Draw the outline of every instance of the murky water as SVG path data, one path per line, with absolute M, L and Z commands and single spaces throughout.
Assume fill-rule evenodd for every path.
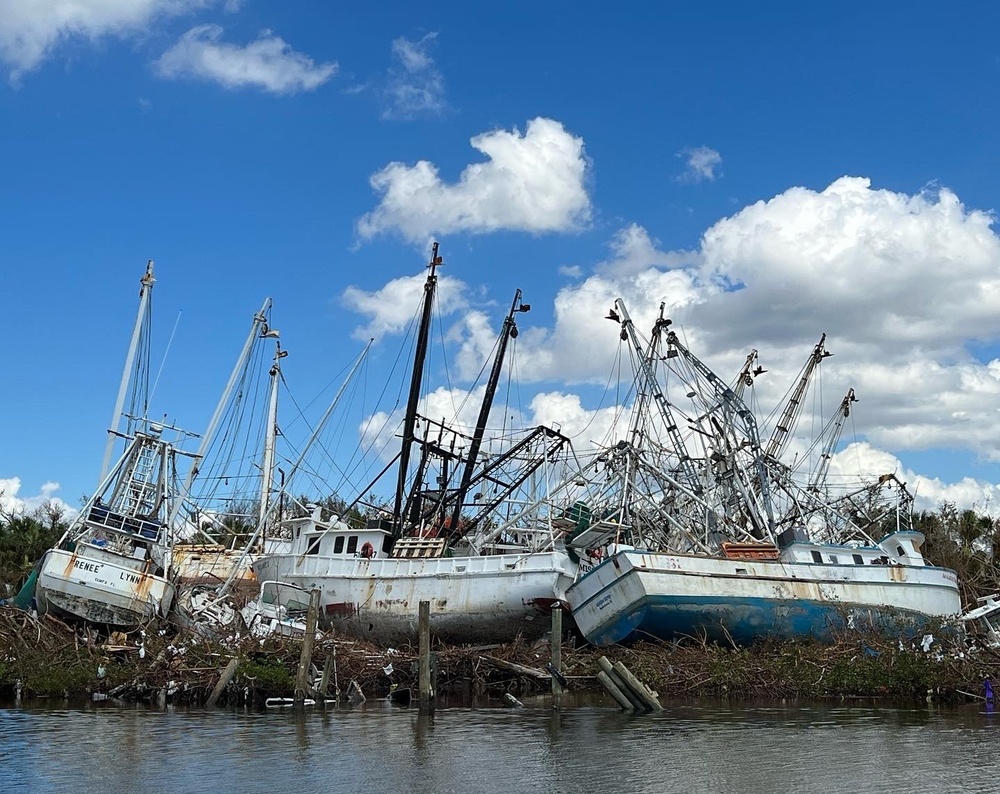
M 636 716 L 622 714 L 609 705 L 573 706 L 554 711 L 544 699 L 520 709 L 439 708 L 432 717 L 378 701 L 353 709 L 297 714 L 288 711 L 250 712 L 123 708 L 103 704 L 82 708 L 0 708 L 0 793 L 71 791 L 75 794 L 161 791 L 176 794 L 212 792 L 421 792 L 546 792 L 574 794 L 693 792 L 994 792 L 1000 788 L 1000 717 L 973 705 L 948 709 L 883 707 L 864 705 L 729 705 L 709 702 L 669 703 L 661 714 Z

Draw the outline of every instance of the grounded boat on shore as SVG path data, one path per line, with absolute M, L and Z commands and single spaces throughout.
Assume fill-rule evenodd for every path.
M 148 396 L 141 384 L 148 369 L 151 294 L 154 283 L 153 262 L 149 261 L 141 283 L 139 308 L 112 419 L 99 485 L 57 544 L 40 558 L 34 589 L 34 601 L 40 613 L 50 613 L 67 620 L 129 630 L 169 612 L 175 588 L 168 574 L 173 537 L 169 527 L 179 503 L 180 487 L 176 481 L 179 455 L 185 455 L 163 435 L 172 432 L 183 438 L 183 432 L 145 418 Z M 125 440 L 125 448 L 116 464 L 111 465 L 116 440 Z M 122 410 L 129 394 L 135 413 Z
M 398 642 L 416 637 L 419 601 L 430 601 L 432 629 L 442 640 L 454 642 L 495 642 L 542 635 L 550 624 L 546 617 L 555 603 L 561 603 L 576 573 L 576 564 L 558 544 L 552 528 L 510 530 L 500 534 L 490 531 L 500 505 L 527 484 L 545 489 L 539 468 L 555 463 L 568 445 L 568 438 L 544 426 L 527 432 L 503 453 L 482 466 L 478 457 L 507 339 L 517 335 L 514 314 L 526 310 L 518 291 L 504 325 L 475 433 L 470 437 L 417 413 L 440 257 L 436 245 L 426 280 L 407 408 L 403 423 L 394 504 L 391 510 L 370 509 L 362 528 L 335 515 L 325 518 L 316 506 L 306 514 L 282 523 L 292 548 L 286 553 L 262 555 L 252 563 L 256 578 L 293 584 L 307 591 L 319 590 L 320 625 L 380 643 Z M 415 474 L 408 469 L 413 446 L 420 450 Z M 418 418 L 423 422 L 424 438 L 415 435 Z
M 381 643 L 396 643 L 416 637 L 418 604 L 429 600 L 434 634 L 443 640 L 456 643 L 509 641 L 519 634 L 529 637 L 539 636 L 549 628 L 548 614 L 574 579 L 575 566 L 564 551 L 519 551 L 503 554 L 456 553 L 450 557 L 444 537 L 403 537 L 393 541 L 391 531 L 377 525 L 356 530 L 334 516 L 323 522 L 318 506 L 310 516 L 286 522 L 292 530 L 292 549 L 288 554 L 266 555 L 252 563 L 258 580 L 275 580 L 296 585 L 304 591 L 320 590 L 320 623 L 342 633 Z
M 765 638 L 834 640 L 845 631 L 866 628 L 904 634 L 917 632 L 931 618 L 951 618 L 961 610 L 956 574 L 950 570 L 928 565 L 919 550 L 923 534 L 905 531 L 886 536 L 875 546 L 838 546 L 798 540 L 783 550 L 772 544 L 740 544 L 723 556 L 667 554 L 641 550 L 618 550 L 585 575 L 567 592 L 573 617 L 584 636 L 594 645 L 606 645 L 637 638 L 705 637 L 710 640 L 743 644 Z
M 121 629 L 134 628 L 152 619 L 168 615 L 175 588 L 165 574 L 169 561 L 170 545 L 167 515 L 172 504 L 167 473 L 174 460 L 174 448 L 161 439 L 162 427 L 150 426 L 144 431 L 137 432 L 119 463 L 112 471 L 101 490 L 88 503 L 57 545 L 42 557 L 34 594 L 38 611 L 73 621 L 81 621 Z
M 767 638 L 832 640 L 842 631 L 867 627 L 908 635 L 930 620 L 956 616 L 962 608 L 955 572 L 928 564 L 921 552 L 924 536 L 908 527 L 912 500 L 903 484 L 890 474 L 835 499 L 825 488 L 824 476 L 854 393 L 845 397 L 818 462 L 805 486 L 796 486 L 790 469 L 778 460 L 813 369 L 827 354 L 820 339 L 766 447 L 758 440 L 756 419 L 739 396 L 682 344 L 661 314 L 647 348 L 640 344 L 626 309 L 619 300 L 608 318 L 621 323 L 621 339 L 630 343 L 638 361 L 637 396 L 629 438 L 607 448 L 559 521 L 568 532 L 567 546 L 588 557 L 567 596 L 576 625 L 590 643 L 601 646 L 637 638 L 668 639 L 685 635 L 741 644 Z M 684 417 L 662 387 L 656 367 L 665 363 L 695 410 Z M 753 353 L 737 380 L 740 390 L 752 376 Z M 664 356 L 658 351 L 661 340 L 668 346 Z

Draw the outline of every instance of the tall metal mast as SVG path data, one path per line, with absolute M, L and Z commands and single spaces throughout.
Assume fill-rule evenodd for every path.
M 794 427 L 798 419 L 801 408 L 801 403 L 809 384 L 814 369 L 823 359 L 832 355 L 824 347 L 827 334 L 823 333 L 800 374 L 800 378 L 787 403 L 773 431 L 764 453 L 770 459 L 777 460 L 784 450 L 790 437 L 790 432 Z
M 269 386 L 269 398 L 262 464 L 262 481 L 258 523 L 264 532 L 263 524 L 268 513 L 270 502 L 270 497 L 273 487 L 273 475 L 275 452 L 275 440 L 277 432 L 278 387 L 280 378 L 280 360 L 286 356 L 288 352 L 281 349 L 278 330 L 270 329 L 264 333 L 264 337 L 270 337 L 276 339 L 276 347 L 272 366 L 269 372 L 270 381 Z
M 144 327 L 148 318 L 152 289 L 155 279 L 153 273 L 153 260 L 148 260 L 145 273 L 140 282 L 140 301 L 134 328 L 126 358 L 121 382 L 109 430 L 109 435 L 102 465 L 99 483 L 103 483 L 107 475 L 110 466 L 129 382 L 132 376 L 135 358 Z
M 623 300 L 619 297 L 614 303 L 620 314 L 611 311 L 608 318 L 620 322 L 622 329 L 622 339 L 630 342 L 639 366 L 641 379 L 639 386 L 641 390 L 637 395 L 634 421 L 631 429 L 633 446 L 639 442 L 640 422 L 651 398 L 657 405 L 678 461 L 680 477 L 686 486 L 696 494 L 702 493 L 703 489 L 696 467 L 681 434 L 670 403 L 660 387 L 652 365 L 658 356 L 659 344 L 664 334 L 669 342 L 674 333 L 666 330 L 672 322 L 664 316 L 664 304 L 661 303 L 659 316 L 654 325 L 649 350 L 644 352 Z
M 185 480 L 178 498 L 168 520 L 168 525 L 172 527 L 180 510 L 188 496 L 214 438 L 216 430 L 239 378 L 249 358 L 256 340 L 265 336 L 267 332 L 267 314 L 271 307 L 271 298 L 267 297 L 258 313 L 254 315 L 249 333 L 222 395 L 210 420 L 198 450 L 193 456 L 194 460 Z
M 751 411 L 732 389 L 685 346 L 681 342 L 673 330 L 667 333 L 668 357 L 680 354 L 688 363 L 711 387 L 723 413 L 721 421 L 712 419 L 717 426 L 721 447 L 718 451 L 724 456 L 746 448 L 746 453 L 750 458 L 749 465 L 736 465 L 737 478 L 734 483 L 740 483 L 743 498 L 747 501 L 749 519 L 754 526 L 753 534 L 760 539 L 773 539 L 775 526 L 767 471 L 764 463 L 756 421 Z M 733 429 L 733 424 L 737 418 L 741 421 L 746 441 L 727 451 L 728 440 L 727 436 Z M 752 500 L 754 488 L 762 503 L 759 507 Z M 744 477 L 748 480 L 749 488 L 742 488 Z
M 522 292 L 517 288 L 509 313 L 504 321 L 498 341 L 498 345 L 477 422 L 468 452 L 461 480 L 455 499 L 455 505 L 451 519 L 451 533 L 457 533 L 462 507 L 471 482 L 497 387 L 501 375 L 508 339 L 516 338 L 518 332 L 514 318 L 515 313 L 530 311 L 530 305 L 521 303 Z
M 815 468 L 807 484 L 807 491 L 818 494 L 825 483 L 831 460 L 842 433 L 844 422 L 849 417 L 852 403 L 857 401 L 854 389 L 850 388 L 840 404 L 834 417 L 833 427 L 820 455 Z
M 402 534 L 403 522 L 402 509 L 412 443 L 415 439 L 414 432 L 430 329 L 433 300 L 437 283 L 436 267 L 443 264 L 443 260 L 438 254 L 439 244 L 434 242 L 432 248 L 432 257 L 428 267 L 430 272 L 425 283 L 422 315 L 418 332 L 409 394 L 404 421 L 402 444 L 399 460 L 398 478 L 393 511 L 394 534 L 398 537 Z

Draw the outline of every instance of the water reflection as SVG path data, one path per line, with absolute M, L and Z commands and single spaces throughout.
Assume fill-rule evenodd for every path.
M 354 709 L 300 713 L 284 710 L 267 713 L 129 708 L 103 704 L 84 708 L 36 707 L 0 709 L 0 789 L 4 792 L 128 792 L 169 785 L 170 792 L 239 791 L 296 792 L 470 792 L 548 791 L 557 794 L 605 794 L 626 789 L 632 792 L 722 792 L 994 791 L 996 718 L 980 705 L 953 709 L 899 708 L 857 703 L 806 705 L 795 703 L 730 704 L 710 701 L 673 702 L 661 713 L 638 716 L 623 714 L 608 705 L 564 706 L 555 710 L 544 698 L 520 708 L 440 708 L 432 715 L 375 701 Z

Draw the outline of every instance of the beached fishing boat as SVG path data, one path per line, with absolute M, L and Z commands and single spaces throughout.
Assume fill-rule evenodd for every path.
M 175 589 L 165 573 L 170 564 L 171 537 L 168 528 L 171 512 L 176 505 L 177 487 L 172 474 L 177 470 L 177 448 L 163 436 L 177 430 L 132 414 L 122 417 L 124 404 L 134 373 L 141 371 L 140 362 L 148 345 L 151 291 L 155 282 L 151 260 L 141 281 L 140 304 L 115 409 L 99 485 L 55 547 L 47 551 L 39 563 L 34 597 L 38 611 L 67 619 L 122 629 L 132 629 L 151 619 L 167 615 Z M 127 446 L 115 465 L 110 465 L 116 439 L 124 438 Z M 123 417 L 128 422 L 124 432 L 119 431 Z
M 955 572 L 927 564 L 920 552 L 921 533 L 904 531 L 887 536 L 874 546 L 838 546 L 798 540 L 782 550 L 771 544 L 741 544 L 719 556 L 667 554 L 637 549 L 618 549 L 580 579 L 567 593 L 576 625 L 592 645 L 607 645 L 637 638 L 664 639 L 684 636 L 744 644 L 767 638 L 832 640 L 850 630 L 866 628 L 905 634 L 915 633 L 932 618 L 952 618 L 962 609 Z
M 113 469 L 104 487 L 84 508 L 58 544 L 43 556 L 39 570 L 35 594 L 38 611 L 73 621 L 81 621 L 122 629 L 134 628 L 154 618 L 167 616 L 175 588 L 165 575 L 170 549 L 167 512 L 171 504 L 166 475 L 173 461 L 174 449 L 161 438 L 162 429 L 151 425 L 146 431 L 137 432 L 117 467 Z
M 661 313 L 648 345 L 642 345 L 620 300 L 608 317 L 621 324 L 621 338 L 630 345 L 637 362 L 637 396 L 628 437 L 604 450 L 558 522 L 569 532 L 568 546 L 584 556 L 579 578 L 566 593 L 576 625 L 591 644 L 604 645 L 640 638 L 663 639 L 688 636 L 741 644 L 767 638 L 812 638 L 828 640 L 847 630 L 869 626 L 905 634 L 932 620 L 958 615 L 962 606 L 955 572 L 928 564 L 921 551 L 924 535 L 909 528 L 911 499 L 903 483 L 890 474 L 835 498 L 824 486 L 823 476 L 835 443 L 829 439 L 805 486 L 797 486 L 791 470 L 778 459 L 795 420 L 812 370 L 827 354 L 820 339 L 766 446 L 759 440 L 755 418 L 738 393 L 686 349 Z M 692 410 L 686 413 L 667 395 L 658 366 L 672 372 Z M 853 390 L 840 406 L 840 420 L 831 424 L 831 440 L 837 435 L 853 399 Z M 752 354 L 736 382 L 742 387 L 751 376 Z
M 425 433 L 417 437 L 418 405 L 440 259 L 435 245 L 425 286 L 407 407 L 401 431 L 402 445 L 396 461 L 398 472 L 392 509 L 369 509 L 364 526 L 352 526 L 345 516 L 326 515 L 317 507 L 282 524 L 292 547 L 287 553 L 263 555 L 252 564 L 258 579 L 294 584 L 306 591 L 320 590 L 320 625 L 385 644 L 415 638 L 419 602 L 430 601 L 432 629 L 438 637 L 450 642 L 501 642 L 521 636 L 538 637 L 548 628 L 550 609 L 562 600 L 576 573 L 576 564 L 557 542 L 552 526 L 512 527 L 499 534 L 491 531 L 504 503 L 527 484 L 544 489 L 538 472 L 561 458 L 569 440 L 551 428 L 533 428 L 485 465 L 478 456 L 507 340 L 517 334 L 514 317 L 529 308 L 521 303 L 519 290 L 503 327 L 476 429 L 470 438 L 435 420 L 419 417 Z M 420 451 L 414 472 L 410 470 L 411 448 Z

